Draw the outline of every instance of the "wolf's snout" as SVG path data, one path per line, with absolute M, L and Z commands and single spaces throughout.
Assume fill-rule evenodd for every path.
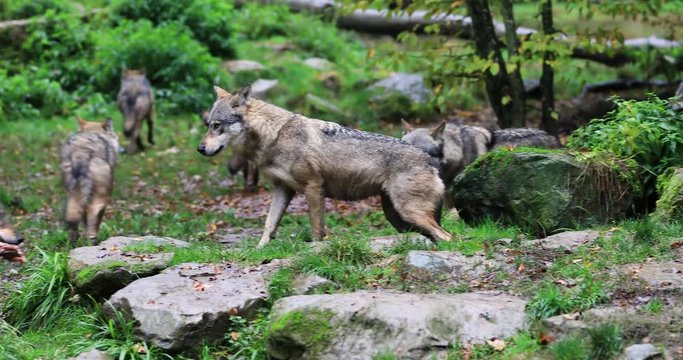
M 197 150 L 200 154 L 205 155 L 206 155 L 206 148 L 204 144 L 200 144 L 197 148 Z

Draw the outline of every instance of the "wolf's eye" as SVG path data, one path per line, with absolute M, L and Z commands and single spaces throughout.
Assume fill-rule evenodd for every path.
M 211 125 L 211 130 L 214 130 L 215 131 L 219 129 L 220 128 L 220 124 L 218 123 L 214 123 L 212 124 Z

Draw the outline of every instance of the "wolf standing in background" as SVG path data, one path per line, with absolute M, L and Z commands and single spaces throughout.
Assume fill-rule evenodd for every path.
M 441 202 L 445 188 L 427 154 L 404 142 L 391 137 L 350 129 L 335 123 L 308 118 L 251 97 L 251 89 L 248 85 L 237 96 L 215 86 L 217 97 L 209 116 L 207 132 L 197 149 L 204 156 L 214 156 L 227 146 L 256 164 L 261 174 L 273 182 L 273 195 L 259 247 L 264 246 L 272 238 L 287 207 L 296 191 L 304 194 L 309 208 L 313 240 L 322 240 L 325 235 L 323 214 L 325 197 L 346 200 L 357 200 L 380 194 L 385 215 L 391 224 L 400 232 L 416 230 L 433 240 L 450 240 L 452 236 L 439 226 Z
M 244 177 L 245 189 L 246 192 L 256 192 L 258 189 L 258 176 L 259 178 L 258 170 L 254 162 L 248 160 L 233 150 L 227 165 L 228 173 L 232 176 L 242 173 Z M 201 119 L 208 128 L 209 112 L 206 111 L 201 113 Z
M 440 176 L 447 187 L 460 172 L 480 156 L 494 148 L 509 146 L 522 146 L 548 148 L 555 148 L 560 147 L 557 139 L 542 130 L 526 128 L 501 129 L 492 131 L 482 127 L 476 126 L 449 124 L 443 121 L 433 128 L 415 128 L 402 119 L 404 131 L 403 140 L 422 150 L 431 156 L 433 160 L 440 165 Z
M 62 148 L 61 155 L 61 170 L 64 184 L 67 190 L 67 199 L 65 219 L 71 242 L 79 238 L 78 226 L 80 222 L 84 222 L 87 237 L 91 239 L 96 238 L 106 207 L 110 200 L 113 184 L 114 170 L 117 158 L 118 138 L 113 128 L 113 122 L 109 118 L 105 123 L 91 122 L 78 118 L 79 132 L 72 134 Z
M 150 82 L 142 71 L 126 69 L 122 73 L 121 88 L 117 97 L 117 104 L 122 114 L 124 121 L 124 135 L 131 140 L 126 152 L 132 154 L 144 149 L 140 135 L 142 126 L 143 119 L 147 119 L 148 133 L 148 142 L 153 145 L 153 120 L 154 98 Z

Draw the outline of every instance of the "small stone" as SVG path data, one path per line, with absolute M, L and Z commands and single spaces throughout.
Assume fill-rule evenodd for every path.
M 319 70 L 325 70 L 330 69 L 333 65 L 331 62 L 326 59 L 313 57 L 314 58 L 309 58 L 304 61 L 304 64 L 314 69 Z
M 508 264 L 506 259 L 501 255 L 497 255 L 492 258 L 488 258 L 482 251 L 471 256 L 467 256 L 457 252 L 441 251 L 420 251 L 414 250 L 409 252 L 406 258 L 406 270 L 410 278 L 418 279 L 440 274 L 447 275 L 452 279 L 459 282 L 467 282 L 476 280 L 489 273 L 498 271 L 511 272 L 515 271 L 514 264 Z
M 293 283 L 293 293 L 296 295 L 307 295 L 311 294 L 320 289 L 328 287 L 338 287 L 337 284 L 330 280 L 314 274 L 299 274 L 295 279 Z
M 75 357 L 70 358 L 70 360 L 112 360 L 113 358 L 107 353 L 103 351 L 95 349 L 88 351 L 80 354 Z
M 274 89 L 280 82 L 276 79 L 257 79 L 251 86 L 252 92 L 252 96 L 259 99 L 263 99 L 266 97 L 267 93 Z
M 248 71 L 259 71 L 264 70 L 264 66 L 258 62 L 250 60 L 234 60 L 230 61 L 222 62 L 221 66 L 227 71 L 231 73 L 243 72 Z
M 423 76 L 419 74 L 415 74 L 396 72 L 386 78 L 375 83 L 368 88 L 370 89 L 379 88 L 384 90 L 384 94 L 393 93 L 398 93 L 408 98 L 411 102 L 418 103 L 428 103 L 431 92 L 426 86 Z
M 654 345 L 650 344 L 636 344 L 628 347 L 624 350 L 624 354 L 622 355 L 621 360 L 647 360 L 662 359 L 664 358 L 662 352 L 657 349 Z

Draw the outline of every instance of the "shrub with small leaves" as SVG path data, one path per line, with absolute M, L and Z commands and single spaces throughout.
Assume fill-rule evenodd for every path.
M 626 158 L 633 158 L 641 167 L 640 173 L 644 186 L 645 196 L 650 197 L 656 193 L 656 177 L 670 167 L 683 165 L 683 113 L 674 111 L 668 106 L 670 101 L 652 96 L 645 101 L 626 100 L 615 98 L 616 109 L 610 112 L 602 119 L 594 119 L 586 126 L 577 130 L 572 134 L 568 143 L 568 147 L 578 149 L 604 150 Z

